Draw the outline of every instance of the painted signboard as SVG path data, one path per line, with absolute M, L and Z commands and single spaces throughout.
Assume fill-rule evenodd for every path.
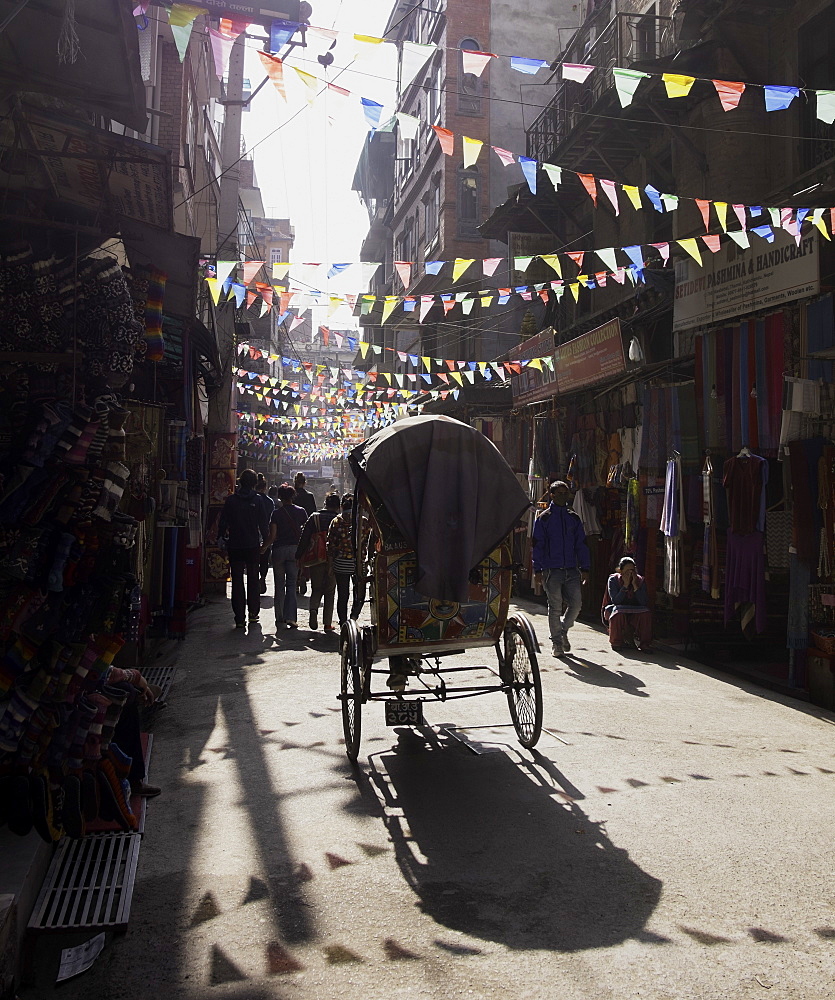
M 703 268 L 690 258 L 677 262 L 673 325 L 674 332 L 750 314 L 759 310 L 776 307 L 786 302 L 818 294 L 820 288 L 818 240 L 816 231 L 804 236 L 798 242 L 784 230 L 774 229 L 775 241 L 769 244 L 755 236 L 755 247 L 745 250 L 730 242 L 715 254 L 703 253 Z
M 626 364 L 619 318 L 616 318 L 601 326 L 559 346 L 556 352 L 556 372 L 558 392 L 564 394 L 601 381 L 625 370 Z

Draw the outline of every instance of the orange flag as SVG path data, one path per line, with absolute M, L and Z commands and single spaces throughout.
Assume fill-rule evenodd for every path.
M 438 137 L 443 153 L 449 155 L 453 155 L 454 139 L 454 133 L 448 129 L 438 126 L 432 126 L 432 128 Z
M 741 82 L 713 80 L 714 85 L 720 100 L 723 110 L 727 112 L 736 108 L 745 89 L 745 84 Z
M 709 219 L 710 217 L 710 206 L 711 202 L 709 200 L 695 199 L 695 202 L 701 213 L 704 223 L 706 231 L 709 231 L 710 225 Z
M 584 251 L 577 252 L 566 252 L 569 257 L 574 261 L 578 268 L 578 270 L 582 268 L 582 265 L 584 257 Z
M 595 179 L 594 175 L 578 173 L 578 176 L 586 190 L 592 199 L 595 206 L 597 205 L 597 191 Z
M 264 261 L 247 261 L 242 262 L 243 276 L 243 283 L 246 285 L 250 284 L 257 273 L 264 266 Z
M 260 50 L 258 54 L 262 62 L 266 73 L 278 92 L 285 101 L 287 100 L 283 76 L 283 64 L 281 59 L 276 56 L 271 55 Z

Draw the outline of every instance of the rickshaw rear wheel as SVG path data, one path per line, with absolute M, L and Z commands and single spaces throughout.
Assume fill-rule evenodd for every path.
M 541 681 L 535 645 L 530 632 L 521 622 L 510 619 L 504 630 L 504 663 L 503 678 L 508 685 L 507 696 L 511 718 L 521 746 L 529 749 L 535 746 L 541 734 L 543 715 L 543 705 Z
M 359 754 L 361 734 L 362 678 L 362 648 L 359 630 L 353 619 L 342 624 L 340 638 L 341 668 L 341 699 L 343 727 L 347 757 L 355 763 Z

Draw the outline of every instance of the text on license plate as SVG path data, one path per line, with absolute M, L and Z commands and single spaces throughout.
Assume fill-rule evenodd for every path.
M 403 700 L 386 700 L 385 705 L 385 720 L 387 726 L 405 725 L 414 726 L 423 726 L 422 700 Z

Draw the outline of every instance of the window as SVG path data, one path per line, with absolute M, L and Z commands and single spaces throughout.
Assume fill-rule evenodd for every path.
M 270 253 L 270 264 L 277 264 L 283 262 L 282 257 L 283 256 L 281 248 L 271 248 Z
M 436 124 L 440 122 L 441 116 L 442 68 L 442 62 L 439 60 L 431 67 L 424 86 L 428 96 L 428 116 L 430 124 Z
M 480 220 L 479 205 L 479 175 L 477 169 L 473 168 L 465 170 L 459 170 L 458 177 L 458 235 L 463 238 L 479 239 L 480 235 L 477 229 Z

